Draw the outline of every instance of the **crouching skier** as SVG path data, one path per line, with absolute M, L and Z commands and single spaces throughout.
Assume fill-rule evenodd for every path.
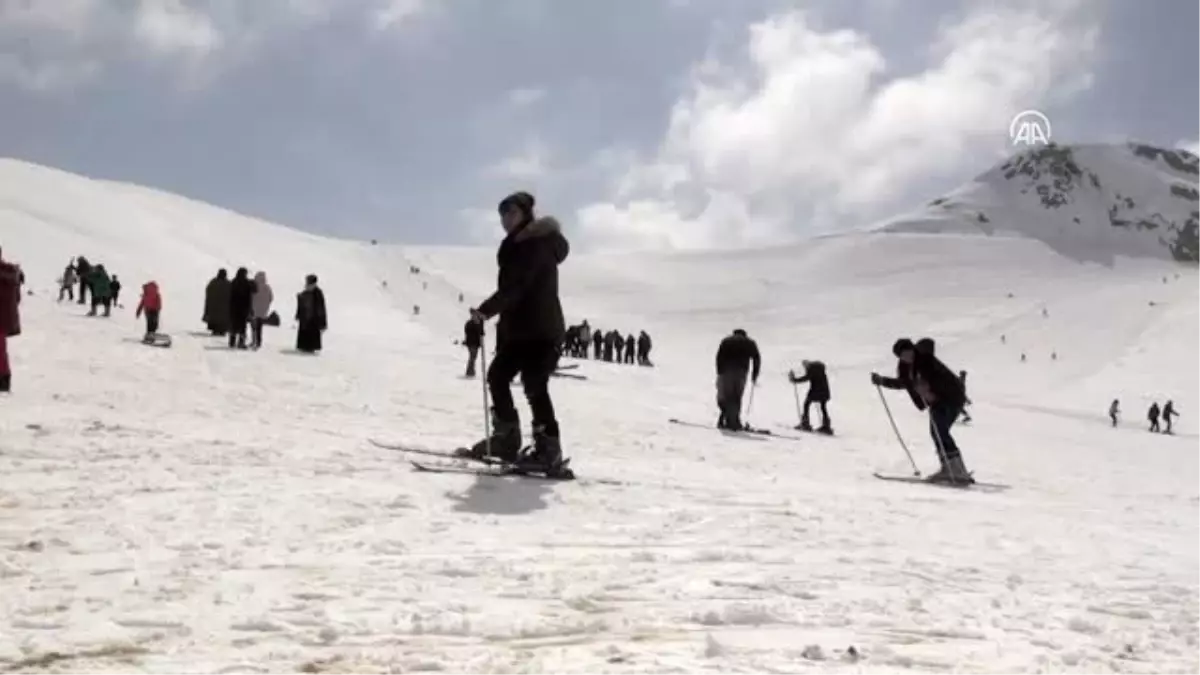
M 827 405 L 830 400 L 830 389 L 826 372 L 825 366 L 822 362 L 804 360 L 802 364 L 804 369 L 804 376 L 798 376 L 793 372 L 789 371 L 788 375 L 791 383 L 798 384 L 809 382 L 810 386 L 804 401 L 801 419 L 798 429 L 805 431 L 813 431 L 810 422 L 809 411 L 812 404 L 817 403 L 821 412 L 822 424 L 817 430 L 821 434 L 833 435 Z
M 960 379 L 929 350 L 919 348 L 906 338 L 901 338 L 893 345 L 893 353 L 898 359 L 896 378 L 883 377 L 877 373 L 871 373 L 872 384 L 896 390 L 906 390 L 917 409 L 929 411 L 931 432 L 939 457 L 941 469 L 927 479 L 934 482 L 975 483 L 963 463 L 960 451 L 951 433 L 951 427 L 960 415 L 965 402 L 964 390 Z
M 547 476 L 556 476 L 564 471 L 559 427 L 548 389 L 549 380 L 559 358 L 558 349 L 565 333 L 565 324 L 558 292 L 558 265 L 568 256 L 569 246 L 557 220 L 551 217 L 534 218 L 534 196 L 519 191 L 501 201 L 498 208 L 505 235 L 497 251 L 498 278 L 497 291 L 470 314 L 473 320 L 482 322 L 498 314 L 496 353 L 488 368 L 487 383 L 492 399 L 492 427 L 490 437 L 460 451 L 465 457 L 482 458 L 489 452 L 498 459 L 520 465 L 522 469 L 544 472 Z M 533 449 L 523 453 L 520 423 L 511 392 L 511 381 L 519 373 L 532 413 Z

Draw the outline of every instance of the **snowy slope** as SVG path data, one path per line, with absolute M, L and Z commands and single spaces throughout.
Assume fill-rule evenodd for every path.
M 25 267 L 33 294 L 23 300 L 25 334 L 12 342 L 15 393 L 0 403 L 0 666 L 32 671 L 396 671 L 400 670 L 597 672 L 754 671 L 1195 671 L 1200 557 L 1196 442 L 1198 302 L 1196 269 L 1153 259 L 1115 258 L 1112 268 L 1076 262 L 1029 238 L 872 234 L 824 238 L 802 248 L 681 255 L 570 256 L 561 272 L 568 319 L 654 335 L 656 369 L 581 362 L 587 380 L 554 379 L 552 386 L 578 482 L 567 484 L 411 473 L 401 454 L 372 447 L 367 438 L 404 439 L 438 448 L 459 444 L 481 432 L 479 382 L 460 380 L 462 313 L 494 283 L 494 252 L 474 249 L 379 247 L 312 237 L 168 195 L 10 162 L 0 164 L 0 247 Z M 871 470 L 909 471 L 867 373 L 893 367 L 887 349 L 898 334 L 935 336 L 949 366 L 970 370 L 975 423 L 956 432 L 976 475 L 1015 486 L 997 495 L 876 481 Z M 749 419 L 782 430 L 796 421 L 792 392 L 781 374 L 807 356 L 830 363 L 837 439 L 761 440 L 666 424 L 667 417 L 713 420 L 712 357 L 718 339 L 740 325 L 758 339 L 767 361 Z M 285 325 L 260 353 L 231 353 L 197 336 L 202 286 L 216 266 L 266 268 L 284 302 Z M 80 307 L 52 302 L 52 281 L 71 254 L 108 262 L 132 288 L 152 275 L 166 288 L 165 329 L 177 335 L 171 350 L 141 347 L 129 304 L 109 321 L 79 318 Z M 291 280 L 320 273 L 334 314 L 325 354 L 312 360 L 288 354 Z M 898 425 L 923 470 L 935 464 L 923 419 L 901 395 L 888 395 Z M 1145 434 L 1139 420 L 1149 401 L 1169 398 L 1184 413 L 1176 437 Z M 1110 399 L 1120 396 L 1128 419 L 1114 431 L 1103 417 Z
M 1019 153 L 955 191 L 933 201 L 915 213 L 904 214 L 875 227 L 883 231 L 1019 235 L 1034 238 L 1075 259 L 1110 263 L 1115 256 L 1153 257 L 1195 263 L 1200 259 L 1196 230 L 1200 220 L 1199 159 L 1190 152 L 1130 143 L 1126 144 L 1051 145 L 1033 148 Z

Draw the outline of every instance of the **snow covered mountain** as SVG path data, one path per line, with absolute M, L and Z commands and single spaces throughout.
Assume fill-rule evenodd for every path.
M 1165 149 L 1136 143 L 1048 146 L 1034 147 L 1017 154 L 958 189 L 929 203 L 917 212 L 905 214 L 881 224 L 875 229 L 896 232 L 1016 234 L 1040 240 L 1060 253 L 1075 259 L 1111 263 L 1115 256 L 1138 256 L 1170 259 L 1195 264 L 1200 258 L 1196 232 L 1200 218 L 1200 159 L 1189 151 Z
M 446 449 L 483 433 L 480 381 L 462 379 L 464 312 L 495 284 L 494 249 L 373 245 L 312 236 L 162 192 L 0 160 L 0 248 L 27 273 L 22 335 L 10 341 L 15 393 L 0 397 L 0 669 L 15 671 L 295 672 L 666 672 L 1197 671 L 1200 526 L 1196 419 L 1200 404 L 1200 287 L 1196 268 L 1153 258 L 1114 257 L 1111 266 L 1079 263 L 1030 238 L 961 234 L 857 233 L 767 250 L 677 254 L 570 255 L 560 271 L 567 320 L 654 336 L 653 369 L 587 360 L 551 385 L 576 483 L 413 473 L 403 454 L 371 446 L 372 437 Z M 868 373 L 895 369 L 889 346 L 897 336 L 934 336 L 949 367 L 968 370 L 974 423 L 954 431 L 977 478 L 1013 486 L 1001 494 L 878 481 L 872 470 L 912 475 L 905 448 L 925 473 L 936 466 L 926 419 L 902 394 L 883 394 L 906 446 L 900 444 Z M 747 419 L 792 435 L 798 394 L 783 375 L 805 357 L 829 364 L 835 437 L 750 437 L 669 424 L 672 417 L 706 423 L 715 419 L 712 366 L 717 341 L 739 326 L 758 340 L 765 362 Z M 284 321 L 259 352 L 231 352 L 201 331 L 202 289 L 217 267 L 267 271 Z M 125 280 L 124 306 L 107 319 L 86 318 L 80 305 L 56 302 L 55 280 L 70 258 L 83 253 Z M 319 274 L 332 313 L 324 351 L 317 359 L 291 354 L 293 297 L 306 273 Z M 163 330 L 176 336 L 171 350 L 143 347 L 132 311 L 140 284 L 151 278 L 164 290 Z M 1175 437 L 1145 432 L 1145 409 L 1171 398 L 1182 413 Z M 1126 412 L 1117 430 L 1104 417 L 1114 397 Z

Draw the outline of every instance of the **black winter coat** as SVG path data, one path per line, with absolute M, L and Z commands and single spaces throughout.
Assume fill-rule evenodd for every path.
M 297 294 L 297 307 L 295 317 L 301 331 L 310 330 L 323 331 L 327 329 L 328 325 L 325 299 L 322 290 L 315 286 Z
M 749 337 L 736 335 L 730 335 L 721 341 L 716 356 L 716 369 L 718 375 L 733 370 L 748 370 L 752 367 L 752 379 L 757 380 L 761 366 L 761 358 L 756 342 Z
M 256 284 L 245 275 L 239 274 L 230 282 L 229 295 L 229 315 L 232 321 L 247 321 L 252 313 L 252 299 L 256 289 Z
M 487 318 L 498 315 L 497 340 L 500 344 L 527 341 L 545 341 L 559 344 L 565 335 L 565 323 L 558 293 L 558 267 L 566 258 L 569 252 L 569 243 L 563 235 L 558 221 L 551 217 L 541 217 L 506 235 L 497 252 L 498 274 L 497 291 L 480 305 L 477 310 Z
M 829 402 L 831 394 L 825 366 L 822 362 L 814 361 L 806 364 L 804 375 L 791 381 L 797 384 L 809 382 L 810 386 L 807 396 L 808 399 L 819 402 Z
M 902 361 L 898 362 L 896 378 L 882 378 L 881 385 L 890 389 L 906 389 L 915 406 L 923 411 L 929 403 L 940 403 L 962 408 L 966 402 L 965 389 L 960 378 L 936 357 L 927 352 L 916 350 L 914 360 L 911 366 Z
M 482 345 L 483 327 L 481 323 L 474 320 L 468 320 L 464 326 L 464 337 L 463 344 L 468 347 L 478 348 Z

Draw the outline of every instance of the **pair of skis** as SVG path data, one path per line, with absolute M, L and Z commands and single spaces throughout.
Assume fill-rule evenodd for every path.
M 729 433 L 736 434 L 740 433 L 764 436 L 772 438 L 800 441 L 805 440 L 798 436 L 777 433 L 770 429 L 758 428 L 744 426 L 740 431 L 726 430 Z M 670 423 L 679 425 L 712 430 L 718 430 L 716 426 L 675 418 L 668 418 Z
M 565 460 L 554 474 L 548 474 L 543 471 L 519 464 L 506 462 L 492 457 L 473 458 L 450 452 L 417 447 L 406 445 L 370 440 L 371 444 L 380 448 L 435 458 L 441 461 L 425 461 L 409 460 L 413 467 L 418 471 L 429 473 L 457 473 L 474 475 L 499 477 L 510 476 L 554 481 L 575 480 L 575 475 L 568 465 L 571 460 Z

